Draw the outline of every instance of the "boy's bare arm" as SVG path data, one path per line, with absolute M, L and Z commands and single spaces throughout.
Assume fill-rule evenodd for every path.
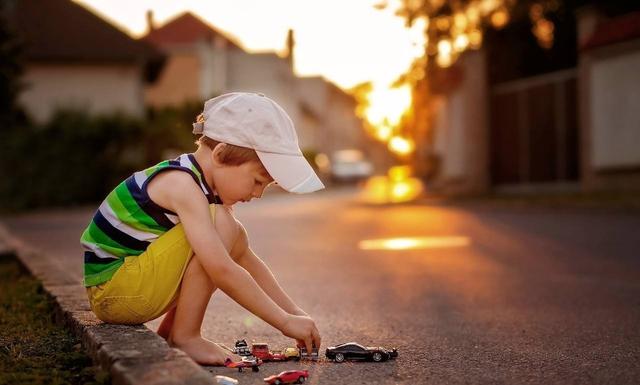
M 218 287 L 241 305 L 271 325 L 281 330 L 286 320 L 286 313 L 272 300 L 264 292 L 245 269 L 236 264 L 231 258 L 217 232 L 210 215 L 208 202 L 200 189 L 189 175 L 185 173 L 174 173 L 171 183 L 167 183 L 163 192 L 170 202 L 170 208 L 177 213 L 183 226 L 187 238 L 194 252 L 196 257 L 203 267 L 207 274 Z
M 177 213 L 183 226 L 187 238 L 197 258 L 212 281 L 223 291 L 238 303 L 263 320 L 281 331 L 284 335 L 303 342 L 309 350 L 313 345 L 320 346 L 320 336 L 313 320 L 307 316 L 288 314 L 266 294 L 247 271 L 232 260 L 219 235 L 211 218 L 208 203 L 200 188 L 188 174 L 178 171 L 168 171 L 153 179 L 148 188 L 149 194 L 155 202 Z
M 279 284 L 269 268 L 250 248 L 246 231 L 240 222 L 238 222 L 240 230 L 237 240 L 231 252 L 232 256 L 237 256 L 237 263 L 247 270 L 259 285 L 266 293 L 272 299 L 283 309 L 290 314 L 299 315 L 308 315 L 304 311 L 297 306 L 286 293 Z

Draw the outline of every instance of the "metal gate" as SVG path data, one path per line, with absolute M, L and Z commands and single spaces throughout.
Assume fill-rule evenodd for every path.
M 490 103 L 490 161 L 491 178 L 493 186 L 510 185 L 534 185 L 576 181 L 579 177 L 578 133 L 576 83 L 576 69 L 569 69 L 494 85 L 491 90 Z

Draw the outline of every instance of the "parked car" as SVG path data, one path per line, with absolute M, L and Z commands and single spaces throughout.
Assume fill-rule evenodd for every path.
M 305 382 L 309 375 L 307 370 L 292 370 L 288 371 L 283 371 L 277 375 L 273 375 L 263 379 L 267 384 L 301 384 Z
M 365 157 L 364 153 L 357 149 L 345 149 L 336 151 L 330 156 L 329 163 L 329 170 L 332 181 L 340 183 L 341 182 L 356 182 L 370 177 L 373 173 L 374 169 L 372 164 Z
M 396 358 L 398 354 L 396 348 L 390 349 L 391 350 L 381 347 L 365 347 L 355 342 L 351 342 L 327 348 L 325 354 L 328 359 L 332 359 L 336 362 L 343 362 L 346 360 L 366 360 L 378 362 Z

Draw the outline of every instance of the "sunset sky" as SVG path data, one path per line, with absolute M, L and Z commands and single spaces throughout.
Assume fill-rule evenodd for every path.
M 295 56 L 295 69 L 298 75 L 321 75 L 345 89 L 364 81 L 373 81 L 377 88 L 385 87 L 405 71 L 414 56 L 420 54 L 420 32 L 405 29 L 403 20 L 394 16 L 392 8 L 381 11 L 373 7 L 378 0 L 262 0 L 165 0 L 161 1 L 145 0 L 73 0 L 97 13 L 137 38 L 146 32 L 146 10 L 153 9 L 156 25 L 160 25 L 183 11 L 189 10 L 236 39 L 250 52 L 270 51 L 283 52 L 288 28 L 294 29 L 296 41 Z

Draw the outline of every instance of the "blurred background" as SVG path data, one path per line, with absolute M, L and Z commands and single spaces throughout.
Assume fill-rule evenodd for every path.
M 329 187 L 355 183 L 362 188 L 362 199 L 377 203 L 402 202 L 433 196 L 474 196 L 497 192 L 623 192 L 640 190 L 640 8 L 637 1 L 541 0 L 466 0 L 256 1 L 186 1 L 6 0 L 2 2 L 0 33 L 0 209 L 12 211 L 47 206 L 73 205 L 100 201 L 116 184 L 132 172 L 194 148 L 191 125 L 206 99 L 229 91 L 261 91 L 281 104 L 296 124 L 302 149 Z

